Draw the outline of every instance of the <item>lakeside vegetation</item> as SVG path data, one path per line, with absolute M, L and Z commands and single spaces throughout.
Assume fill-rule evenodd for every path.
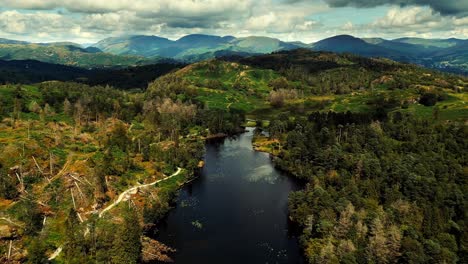
M 301 226 L 303 230 L 300 240 L 309 263 L 463 263 L 466 259 L 466 199 L 463 193 L 467 188 L 465 150 L 468 144 L 466 126 L 461 123 L 442 124 L 399 113 L 391 114 L 385 120 L 372 118 L 364 114 L 358 114 L 325 112 L 310 115 L 307 119 L 292 121 L 284 117 L 270 124 L 270 133 L 282 143 L 274 142 L 272 147 L 276 155 L 275 164 L 307 182 L 306 189 L 291 194 L 289 200 L 290 218 Z M 271 129 L 281 126 L 283 133 Z
M 0 116 L 2 120 L 0 124 L 0 176 L 2 259 L 6 261 L 10 241 L 15 244 L 9 260 L 21 262 L 42 263 L 58 248 L 64 248 L 54 261 L 69 263 L 106 262 L 115 263 L 137 263 L 142 259 L 169 258 L 159 251 L 148 255 L 142 254 L 140 235 L 153 232 L 155 223 L 168 211 L 179 186 L 191 179 L 203 155 L 203 142 L 199 136 L 211 134 L 201 127 L 209 127 L 208 113 L 199 109 L 188 101 L 176 100 L 163 96 L 158 89 L 152 91 L 160 95 L 148 96 L 142 93 L 126 92 L 107 87 L 93 87 L 76 83 L 48 82 L 35 85 L 0 85 Z M 175 172 L 178 167 L 183 168 L 183 173 L 156 185 L 141 189 L 131 195 L 132 199 L 107 212 L 101 218 L 97 215 L 121 193 L 131 187 L 155 181 Z M 217 121 L 212 127 L 215 132 L 229 132 Z M 146 238 L 148 247 L 157 243 Z M 161 249 L 169 250 L 163 245 L 158 244 Z
M 284 113 L 274 116 L 269 116 L 268 137 L 257 133 L 253 143 L 256 149 L 274 154 L 276 166 L 307 182 L 305 189 L 291 194 L 289 200 L 290 218 L 302 228 L 300 240 L 309 263 L 461 263 L 467 262 L 467 239 L 466 192 L 468 185 L 466 174 L 467 162 L 465 152 L 468 143 L 466 121 L 468 114 L 466 104 L 466 79 L 449 77 L 443 79 L 434 73 L 405 74 L 388 76 L 384 71 L 383 76 L 370 82 L 369 86 L 343 93 L 327 94 L 323 96 L 309 96 L 323 102 L 318 110 L 295 115 Z M 273 65 L 284 65 L 276 61 Z

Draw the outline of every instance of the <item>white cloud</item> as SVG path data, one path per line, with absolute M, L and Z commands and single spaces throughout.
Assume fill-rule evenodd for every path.
M 379 19 L 373 23 L 373 26 L 381 28 L 410 27 L 423 25 L 429 23 L 433 26 L 437 23 L 444 22 L 445 18 L 444 20 L 439 14 L 434 14 L 432 10 L 428 8 L 414 7 L 406 8 L 394 7 L 389 10 L 385 17 Z
M 180 0 L 176 1 L 172 0 L 110 0 L 102 1 L 96 0 L 92 1 L 88 0 L 23 0 L 19 1 L 13 0 L 0 0 L 1 6 L 12 8 L 35 10 L 50 10 L 58 8 L 63 8 L 71 12 L 94 13 L 110 13 L 124 10 L 144 14 L 164 14 L 187 16 L 211 15 L 228 11 L 234 13 L 245 10 L 254 2 L 250 0 Z
M 62 15 L 50 13 L 25 14 L 15 11 L 6 11 L 0 13 L 0 29 L 7 33 L 19 34 L 23 34 L 32 33 L 36 29 L 40 28 L 44 30 L 46 29 L 51 32 L 59 32 L 65 29 L 71 25 L 67 21 Z
M 427 7 L 391 7 L 384 16 L 370 23 L 364 24 L 354 24 L 350 22 L 345 23 L 341 28 L 330 32 L 334 34 L 352 34 L 359 37 L 373 37 L 396 38 L 406 36 L 410 37 L 433 38 L 447 38 L 451 37 L 464 38 L 468 37 L 468 33 L 465 29 L 468 25 L 468 17 L 459 18 L 454 16 L 443 16 Z
M 187 34 L 198 33 L 244 36 L 251 35 L 270 35 L 290 38 L 296 33 L 310 31 L 319 28 L 321 24 L 306 17 L 327 8 L 324 3 L 300 3 L 293 5 L 279 4 L 271 0 L 181 0 L 177 1 L 169 0 L 152 1 L 142 0 L 109 0 L 105 1 L 49 0 L 38 1 L 34 0 L 12 1 L 0 0 L 0 4 L 7 7 L 23 9 L 23 12 L 13 11 L 6 11 L 0 12 L 0 35 L 21 39 L 28 37 L 32 40 L 44 41 L 44 36 L 50 41 L 88 38 L 87 42 L 96 41 L 105 37 L 126 34 L 155 34 L 173 39 Z
M 410 6 L 406 7 L 392 6 L 384 16 L 370 23 L 363 24 L 353 20 L 340 25 L 318 18 L 313 18 L 315 14 L 332 14 L 333 10 L 322 1 L 278 0 L 110 0 L 0 0 L 0 37 L 34 41 L 61 41 L 94 42 L 106 37 L 131 34 L 157 35 L 175 39 L 187 34 L 200 33 L 206 34 L 243 36 L 264 35 L 288 41 L 300 40 L 307 43 L 338 34 L 351 34 L 362 37 L 379 36 L 390 38 L 404 36 L 467 37 L 468 17 L 443 16 L 428 7 Z

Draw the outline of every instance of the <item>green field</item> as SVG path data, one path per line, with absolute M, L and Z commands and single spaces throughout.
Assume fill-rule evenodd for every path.
M 468 111 L 466 106 L 467 94 L 462 92 L 456 93 L 452 90 L 442 88 L 445 98 L 432 106 L 425 106 L 417 102 L 424 90 L 415 85 L 402 89 L 393 89 L 391 83 L 375 85 L 372 89 L 359 90 L 344 94 L 332 94 L 318 95 L 308 92 L 307 86 L 299 98 L 292 100 L 286 100 L 282 107 L 273 107 L 268 100 L 269 93 L 273 90 L 271 82 L 281 77 L 279 73 L 273 70 L 257 68 L 239 64 L 212 60 L 194 64 L 183 70 L 181 76 L 195 88 L 197 94 L 195 99 L 204 103 L 205 107 L 212 109 L 235 109 L 244 111 L 249 119 L 269 120 L 281 113 L 285 113 L 291 116 L 303 116 L 315 111 L 354 112 L 364 113 L 373 111 L 380 106 L 385 106 L 387 112 L 394 112 L 411 113 L 420 118 L 433 118 L 435 109 L 440 120 L 456 120 L 466 118 Z M 299 87 L 298 82 L 287 80 L 288 87 Z M 324 71 L 332 76 L 343 71 L 338 70 Z M 437 91 L 442 90 L 428 85 L 426 89 Z M 427 79 L 423 83 L 427 85 Z

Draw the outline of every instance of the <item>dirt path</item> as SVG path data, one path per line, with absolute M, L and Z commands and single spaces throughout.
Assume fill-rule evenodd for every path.
M 129 194 L 132 194 L 133 192 L 137 192 L 139 188 L 144 188 L 150 186 L 152 186 L 158 183 L 169 179 L 178 175 L 183 170 L 179 167 L 176 172 L 171 175 L 148 184 L 135 186 L 128 189 L 120 194 L 117 200 L 113 202 L 113 203 L 102 210 L 99 214 L 99 218 L 101 218 L 104 213 L 108 211 L 121 202 L 129 199 Z M 49 258 L 48 260 L 52 260 L 56 258 L 61 252 L 63 248 L 62 246 L 59 246 Z
M 133 192 L 137 193 L 138 189 L 143 188 L 154 185 L 162 181 L 164 181 L 173 177 L 177 176 L 182 170 L 181 168 L 178 168 L 176 172 L 173 174 L 167 177 L 148 184 L 135 186 L 121 193 L 116 201 L 107 207 L 102 210 L 99 214 L 99 217 L 102 217 L 103 214 L 114 207 L 115 206 L 119 204 L 120 202 L 128 200 L 127 194 L 128 195 L 133 193 L 131 192 Z
M 48 259 L 48 260 L 52 260 L 56 258 L 61 252 L 62 251 L 62 247 L 58 247 L 60 248 L 57 248 L 54 252 Z

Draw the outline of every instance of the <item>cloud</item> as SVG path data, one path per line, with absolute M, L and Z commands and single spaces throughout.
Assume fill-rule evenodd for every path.
M 71 12 L 86 13 L 110 13 L 124 10 L 144 14 L 155 14 L 164 13 L 168 15 L 197 16 L 215 14 L 227 11 L 235 13 L 246 9 L 253 2 L 249 0 L 180 0 L 176 1 L 170 0 L 111 0 L 101 1 L 97 0 L 93 1 L 73 0 L 24 0 L 18 1 L 4 0 L 0 0 L 1 6 L 12 8 L 32 10 L 50 10 L 60 8 L 66 9 Z
M 176 1 L 170 0 L 110 0 L 102 1 L 96 0 L 92 1 L 72 0 L 24 0 L 20 1 L 0 0 L 0 6 L 7 8 L 12 8 L 33 11 L 36 13 L 58 11 L 69 16 L 80 16 L 83 22 L 87 24 L 87 19 L 102 20 L 109 29 L 112 25 L 106 22 L 111 21 L 117 27 L 142 29 L 141 23 L 147 23 L 147 27 L 164 24 L 170 27 L 181 28 L 210 28 L 217 27 L 220 22 L 238 19 L 243 19 L 252 7 L 254 1 L 250 0 L 180 0 Z M 130 26 L 122 26 L 121 20 L 134 24 Z
M 420 27 L 425 27 L 430 28 L 436 24 L 443 24 L 444 20 L 441 16 L 437 14 L 433 14 L 431 10 L 429 9 L 418 7 L 411 7 L 409 8 L 394 8 L 390 9 L 384 17 L 379 19 L 372 24 L 373 26 L 381 28 L 397 28 Z
M 379 6 L 384 5 L 398 5 L 403 7 L 406 6 L 427 6 L 431 7 L 434 11 L 438 12 L 442 15 L 449 15 L 464 16 L 468 15 L 468 1 L 464 0 L 323 0 L 326 2 L 332 7 L 344 7 L 351 6 L 349 7 L 367 8 Z
M 14 10 L 12 11 L 7 11 L 0 13 L 0 27 L 3 31 L 7 33 L 18 34 L 27 34 L 32 33 L 34 29 L 41 28 L 46 29 L 50 32 L 59 32 L 74 25 L 67 22 L 61 15 L 57 14 L 50 13 L 28 14 L 24 14 Z
M 0 6 L 14 10 L 0 11 L 0 33 L 7 37 L 19 38 L 28 36 L 32 39 L 40 39 L 46 36 L 47 40 L 72 39 L 78 39 L 88 36 L 92 42 L 110 36 L 133 34 L 155 34 L 173 39 L 189 34 L 196 33 L 243 36 L 254 35 L 266 35 L 297 40 L 297 36 L 304 32 L 310 32 L 320 27 L 320 23 L 310 18 L 310 15 L 328 8 L 323 2 L 313 3 L 299 2 L 293 6 L 276 2 L 276 0 L 165 0 L 152 1 L 144 0 L 109 0 L 105 1 L 57 0 L 28 0 L 16 1 L 0 0 Z M 12 11 L 14 15 L 8 16 Z
M 250 17 L 246 22 L 244 28 L 254 31 L 263 31 L 267 33 L 273 33 L 296 32 L 309 32 L 322 26 L 320 22 L 313 20 L 306 19 L 304 16 L 293 13 L 281 12 L 269 12 L 264 14 Z
M 0 34 L 5 37 L 20 38 L 24 36 L 29 36 L 33 39 L 40 39 L 47 35 L 47 40 L 70 39 L 80 38 L 84 36 L 93 36 L 89 41 L 95 41 L 105 37 L 126 34 L 158 34 L 163 32 L 172 38 L 183 35 L 181 31 L 185 29 L 185 34 L 207 30 L 217 29 L 236 21 L 236 20 L 245 21 L 251 12 L 253 0 L 181 0 L 177 1 L 167 0 L 152 1 L 144 0 L 110 0 L 102 1 L 96 0 L 92 1 L 70 0 L 24 0 L 20 1 L 0 0 Z
M 424 37 L 429 38 L 438 37 L 442 38 L 449 37 L 468 38 L 468 31 L 463 29 L 468 28 L 468 16 L 463 18 L 444 16 L 438 13 L 435 14 L 429 7 L 391 7 L 384 16 L 377 19 L 369 23 L 361 24 L 354 24 L 350 21 L 344 24 L 340 29 L 340 31 L 364 37 L 375 37 L 377 36 L 390 38 L 394 38 L 406 36 L 413 37 Z
M 33 41 L 62 41 L 66 40 L 89 43 L 106 37 L 133 34 L 156 35 L 173 39 L 192 33 L 223 35 L 232 35 L 242 37 L 254 35 L 264 35 L 288 41 L 300 40 L 306 42 L 310 42 L 337 34 L 353 34 L 357 36 L 386 36 L 429 34 L 439 37 L 467 37 L 467 16 L 462 15 L 468 10 L 468 1 L 392 0 L 177 0 L 20 0 L 0 0 L 0 37 Z M 356 11 L 340 10 L 340 17 L 336 17 L 334 7 L 352 6 L 357 8 L 381 6 L 388 5 L 386 14 L 372 22 L 350 14 L 351 21 L 344 21 L 343 13 Z M 364 16 L 372 14 L 373 10 L 361 10 Z

